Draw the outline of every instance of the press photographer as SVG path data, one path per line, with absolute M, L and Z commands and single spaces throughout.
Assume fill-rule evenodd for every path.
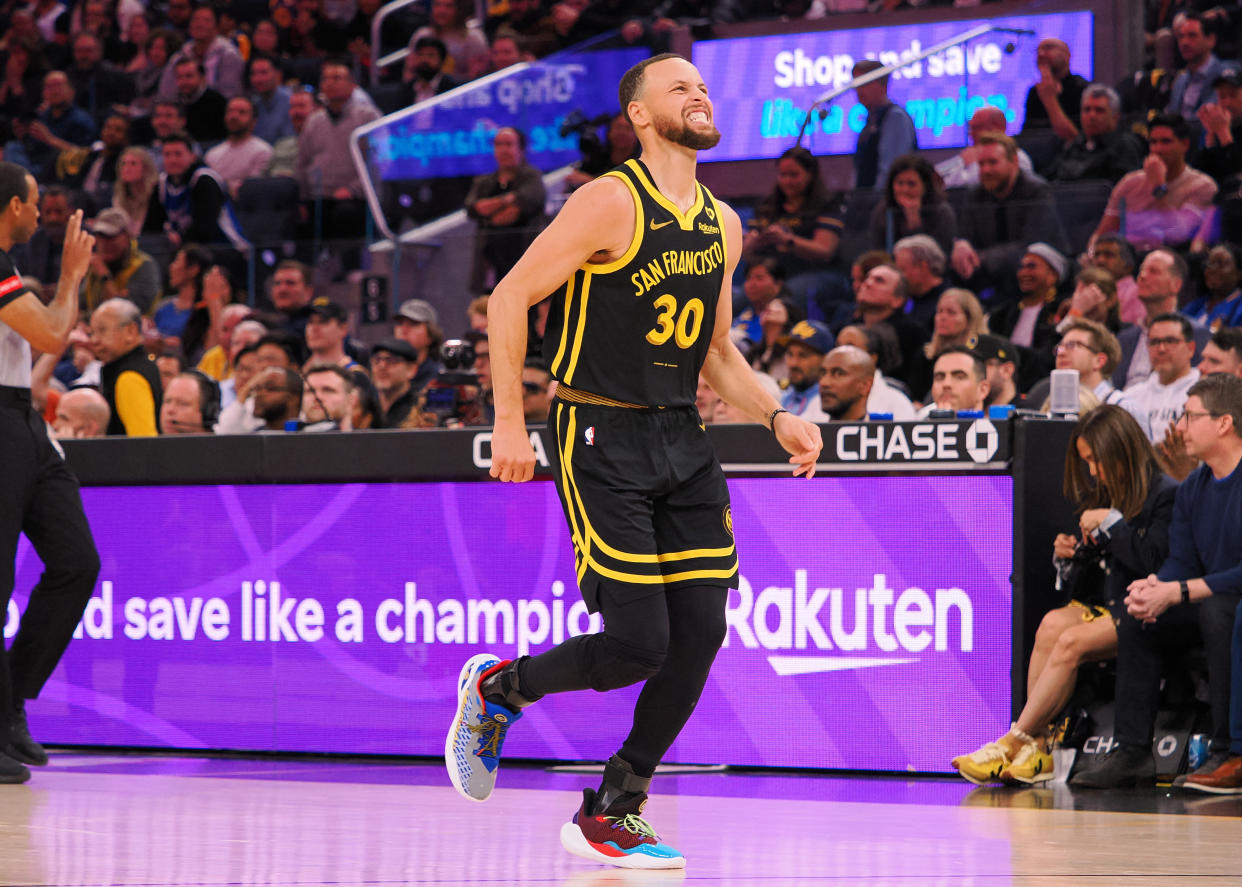
M 566 178 L 566 192 L 572 191 L 631 158 L 638 157 L 638 144 L 632 128 L 623 113 L 605 114 L 588 119 L 578 110 L 567 115 L 559 134 L 564 137 L 575 131 L 579 134 L 579 147 L 582 157 Z M 605 137 L 601 140 L 599 128 L 608 123 Z

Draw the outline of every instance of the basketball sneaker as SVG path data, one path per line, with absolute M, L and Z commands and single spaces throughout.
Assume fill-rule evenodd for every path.
M 605 810 L 592 815 L 597 793 L 588 788 L 584 790 L 583 803 L 570 822 L 561 827 L 561 845 L 572 854 L 597 862 L 628 869 L 680 869 L 685 867 L 685 859 L 681 853 L 661 841 L 652 828 L 639 814 L 648 797 L 645 793 L 634 794 L 612 804 Z
M 1025 742 L 1010 764 L 1000 771 L 999 780 L 1008 785 L 1022 784 L 1031 785 L 1050 780 L 1054 777 L 1054 763 L 1052 755 L 1041 748 L 1039 742 Z
M 954 758 L 950 763 L 964 778 L 973 783 L 981 785 L 986 783 L 999 781 L 1001 772 L 1009 765 L 1010 761 L 1003 747 L 996 742 L 991 742 L 972 753 Z
M 479 688 L 485 679 L 509 663 L 489 654 L 478 654 L 466 662 L 459 675 L 457 712 L 447 735 L 445 747 L 445 761 L 448 775 L 456 790 L 465 798 L 482 802 L 489 797 L 494 787 L 504 739 L 509 727 L 522 716 L 520 711 L 494 702 L 485 702 Z

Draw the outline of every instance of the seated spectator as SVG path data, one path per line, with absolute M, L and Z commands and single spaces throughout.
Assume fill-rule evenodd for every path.
M 1117 626 L 1118 640 L 1114 748 L 1097 766 L 1074 776 L 1070 783 L 1076 787 L 1115 788 L 1150 783 L 1155 775 L 1152 746 L 1163 660 L 1172 651 L 1188 649 L 1201 641 L 1206 653 L 1212 722 L 1209 758 L 1194 775 L 1213 772 L 1228 758 L 1231 642 L 1242 584 L 1242 473 L 1236 470 L 1242 459 L 1242 379 L 1217 373 L 1198 382 L 1188 391 L 1185 407 L 1178 420 L 1189 452 L 1205 462 L 1177 490 L 1169 535 L 1169 555 L 1157 572 L 1131 582 Z
M 987 318 L 977 297 L 969 290 L 954 287 L 945 290 L 938 301 L 933 321 L 931 340 L 924 346 L 921 359 L 917 361 L 908 384 L 914 400 L 925 401 L 931 387 L 934 359 L 947 347 L 957 344 L 973 350 L 980 337 L 988 332 Z
M 519 130 L 506 126 L 496 131 L 493 141 L 496 171 L 475 177 L 464 203 L 467 214 L 477 223 L 471 287 L 476 292 L 490 289 L 508 273 L 534 238 L 543 219 L 546 193 L 540 172 L 526 161 L 526 136 Z
M 150 120 L 153 137 L 148 146 L 158 172 L 164 172 L 162 148 L 163 139 L 180 135 L 186 132 L 186 119 L 184 110 L 177 102 L 156 102 Z
M 1114 280 L 1117 292 L 1119 319 L 1126 324 L 1137 323 L 1147 315 L 1138 294 L 1138 289 L 1134 274 L 1136 263 L 1134 250 L 1120 234 L 1108 234 L 1097 238 L 1082 262 L 1085 266 L 1096 266 L 1108 272 Z
M 749 346 L 745 353 L 748 362 L 755 371 L 768 376 L 782 386 L 788 383 L 788 368 L 785 361 L 785 354 L 790 332 L 795 325 L 805 319 L 797 305 L 789 297 L 779 297 L 768 303 L 760 315 L 761 337 Z
M 1147 343 L 1152 372 L 1148 378 L 1125 389 L 1125 394 L 1147 411 L 1153 444 L 1159 443 L 1185 408 L 1188 390 L 1200 379 L 1199 370 L 1191 365 L 1195 350 L 1195 342 L 1190 321 L 1180 314 L 1168 313 L 1154 317 L 1150 325 Z
M 174 247 L 189 242 L 208 247 L 226 247 L 231 245 L 239 250 L 247 249 L 247 245 L 235 218 L 224 183 L 219 176 L 200 160 L 189 137 L 184 134 L 169 136 L 162 143 L 164 170 L 149 203 L 143 233 L 163 233 Z
M 83 283 L 81 304 L 85 310 L 92 311 L 106 300 L 116 298 L 127 299 L 135 304 L 143 314 L 149 314 L 161 295 L 161 272 L 155 260 L 140 249 L 130 230 L 130 221 L 123 211 L 115 208 L 108 208 L 99 213 L 89 227 L 96 238 L 91 263 Z
M 1019 263 L 1016 276 L 1019 300 L 1001 305 L 989 315 L 988 325 L 991 332 L 1008 339 L 1015 345 L 1030 350 L 1036 362 L 1030 369 L 1035 379 L 1045 375 L 1052 362 L 1052 348 L 1057 340 L 1056 323 L 1059 314 L 1061 299 L 1059 287 L 1068 269 L 1068 262 L 1062 254 L 1047 243 L 1033 243 L 1027 249 Z
M 735 315 L 731 335 L 735 343 L 743 353 L 763 338 L 762 315 L 767 306 L 777 298 L 793 299 L 785 288 L 785 271 L 778 261 L 769 257 L 758 260 L 747 266 L 743 287 L 745 302 L 734 308 Z
M 1007 122 L 1005 111 L 992 105 L 985 105 L 974 112 L 966 125 L 970 145 L 954 156 L 936 165 L 936 171 L 941 177 L 946 188 L 965 188 L 979 185 L 979 137 L 985 133 L 1005 133 Z M 1030 156 L 1015 145 L 1018 166 L 1021 173 L 1031 176 L 1036 175 Z
M 98 392 L 91 388 L 77 388 L 62 393 L 56 405 L 55 418 L 52 427 L 54 437 L 60 440 L 101 437 L 106 435 L 111 416 L 111 411 L 107 400 Z
M 158 433 L 156 421 L 160 409 L 162 389 L 157 367 L 142 345 L 141 312 L 132 302 L 122 299 L 111 299 L 100 304 L 91 315 L 89 328 L 91 347 L 96 357 L 102 364 L 100 375 L 100 392 L 108 403 L 112 414 L 107 429 L 108 435 L 154 436 Z
M 1208 252 L 1204 265 L 1203 274 L 1205 294 L 1186 305 L 1181 311 L 1190 319 L 1214 332 L 1224 327 L 1236 327 L 1242 325 L 1242 290 L 1238 287 L 1242 279 L 1242 250 L 1230 243 L 1220 243 Z
M 286 176 L 296 179 L 300 136 L 310 116 L 321 107 L 315 94 L 304 90 L 297 90 L 290 96 L 288 114 L 289 124 L 294 134 L 282 138 L 273 144 L 273 152 L 266 174 L 270 176 Z
M 958 240 L 953 245 L 951 264 L 962 280 L 974 282 L 975 291 L 986 285 L 996 286 L 1006 293 L 1012 293 L 1018 264 L 1029 244 L 1043 241 L 1064 254 L 1066 241 L 1049 186 L 1021 172 L 1016 161 L 1016 144 L 1003 134 L 984 133 L 978 139 L 978 159 L 980 167 L 980 185 L 970 190 L 959 218 Z
M 303 431 L 353 431 L 353 414 L 358 407 L 359 395 L 355 374 L 336 364 L 314 364 L 306 369 L 304 376 L 305 383 L 302 408 Z
M 444 368 L 439 359 L 440 349 L 444 342 L 444 331 L 439 327 L 437 311 L 428 302 L 411 298 L 400 305 L 393 325 L 393 337 L 406 343 L 414 350 L 416 369 L 411 381 L 415 393 L 421 392 Z M 476 345 L 476 353 L 483 358 L 487 356 L 487 341 L 484 336 Z
M 536 58 L 541 58 L 561 48 L 561 41 L 557 33 L 553 18 L 543 7 L 539 0 L 509 0 L 507 13 L 502 20 L 496 21 L 492 32 L 494 37 L 511 36 L 519 40 L 524 49 Z
M 97 130 L 93 117 L 75 104 L 73 90 L 67 75 L 61 71 L 51 71 L 44 77 L 42 91 L 43 101 L 33 120 L 28 122 L 21 120 L 14 121 L 13 130 L 18 141 L 8 144 L 5 149 L 6 158 L 27 167 L 39 181 L 54 177 L 56 160 L 61 151 L 90 146 L 94 140 Z
M 868 402 L 875 375 L 875 366 L 867 352 L 853 345 L 838 345 L 823 357 L 822 373 L 819 383 L 821 409 L 828 419 L 836 421 L 866 421 L 868 417 Z
M 1223 328 L 1214 332 L 1203 350 L 1199 368 L 1203 376 L 1219 373 L 1242 376 L 1242 330 L 1231 328 Z
M 1116 337 L 1107 327 L 1095 321 L 1084 318 L 1069 318 L 1061 330 L 1061 338 L 1055 350 L 1055 369 L 1073 369 L 1078 372 L 1080 385 L 1093 393 L 1101 403 L 1119 406 L 1132 416 L 1148 440 L 1152 438 L 1150 418 L 1146 406 L 1137 402 L 1126 393 L 1114 387 L 1111 380 L 1115 368 L 1121 357 L 1121 346 Z M 1031 389 L 1028 398 L 1033 403 L 1042 403 L 1048 399 L 1050 390 L 1049 380 L 1045 379 Z
M 256 321 L 250 320 L 252 310 L 247 305 L 233 303 L 223 306 L 220 314 L 218 339 L 217 343 L 206 349 L 195 368 L 219 383 L 231 378 L 233 359 L 237 351 L 245 344 L 258 341 L 267 331 L 264 325 Z M 247 324 L 246 331 L 239 335 L 235 335 L 238 327 Z M 231 402 L 231 395 L 226 402 Z
M 898 158 L 916 151 L 918 147 L 914 124 L 908 112 L 890 99 L 887 92 L 889 78 L 887 75 L 855 87 L 855 92 L 860 104 L 867 109 L 866 123 L 859 134 L 854 155 L 854 188 L 869 189 L 888 180 L 890 170 Z M 863 59 L 854 63 L 851 76 L 857 78 L 885 67 L 879 60 Z
M 714 412 L 721 399 L 702 375 L 700 374 L 696 391 L 696 409 L 703 424 L 712 424 L 714 420 Z
M 883 322 L 888 324 L 897 335 L 901 359 L 899 364 L 892 369 L 892 376 L 907 383 L 918 360 L 918 356 L 928 337 L 927 330 L 907 318 L 903 311 L 908 295 L 905 279 L 893 264 L 884 264 L 871 269 L 858 291 L 856 306 L 843 306 L 838 311 L 830 328 L 837 330 L 851 322 L 857 321 L 868 327 Z
M 186 370 L 186 362 L 184 356 L 179 348 L 165 347 L 163 351 L 154 358 L 159 375 L 162 389 L 166 389 L 169 382 L 178 374 Z
M 1023 133 L 1051 128 L 1064 142 L 1070 142 L 1079 135 L 1078 120 L 1084 92 L 1089 81 L 1070 71 L 1071 54 L 1068 45 L 1059 38 L 1047 37 L 1040 40 L 1037 49 L 1037 65 L 1040 75 L 1039 81 L 1029 89 L 1026 99 Z
M 539 425 L 547 422 L 555 392 L 552 375 L 541 358 L 526 358 L 522 373 L 523 405 L 525 421 L 529 425 Z
M 243 95 L 229 99 L 225 114 L 226 139 L 208 151 L 205 157 L 205 163 L 218 174 L 223 181 L 229 195 L 235 200 L 244 179 L 263 176 L 268 168 L 272 154 L 272 146 L 254 135 L 255 109 L 251 100 Z
M 933 401 L 923 407 L 915 416 L 920 419 L 926 418 L 934 410 L 948 410 L 955 414 L 964 411 L 982 413 L 990 390 L 985 362 L 977 352 L 960 345 L 950 345 L 939 352 L 933 366 L 931 395 Z
M 182 62 L 196 62 L 205 79 L 203 85 L 226 99 L 242 94 L 245 63 L 236 46 L 226 38 L 220 35 L 218 29 L 219 23 L 215 9 L 209 5 L 201 5 L 194 8 L 188 26 L 189 41 L 179 49 L 170 62 L 160 83 L 159 96 L 167 100 L 184 91 L 178 82 L 180 74 L 175 73 Z
M 472 80 L 484 73 L 489 62 L 489 50 L 487 40 L 481 31 L 468 23 L 465 8 L 456 0 L 430 0 L 430 23 L 414 32 L 409 47 L 412 53 L 420 38 L 430 36 L 441 40 L 448 49 L 448 59 L 443 69 L 463 82 Z
M 183 45 L 180 34 L 165 28 L 150 32 L 139 44 L 141 48 L 125 67 L 125 72 L 133 79 L 134 95 L 130 105 L 131 110 L 137 117 L 150 115 L 158 98 L 160 82 L 170 60 Z M 147 20 L 145 14 L 131 18 L 131 36 L 136 39 L 136 32 L 142 28 Z
M 11 253 L 14 263 L 25 273 L 41 281 L 51 282 L 47 286 L 54 287 L 59 278 L 67 223 L 72 212 L 78 208 L 73 202 L 68 191 L 59 185 L 51 185 L 40 189 L 39 202 L 40 211 L 39 224 L 27 243 L 15 245 Z
M 26 120 L 33 117 L 39 105 L 44 72 L 43 63 L 36 40 L 15 38 L 10 21 L 10 30 L 4 62 L 3 80 L 0 80 L 0 114 L 10 120 Z
M 277 432 L 290 430 L 290 426 L 298 427 L 304 388 L 302 378 L 294 369 L 281 367 L 270 367 L 260 371 L 250 388 L 250 393 L 253 400 L 253 418 L 263 421 L 259 432 Z
M 870 225 L 872 247 L 896 251 L 895 244 L 913 235 L 931 236 L 942 251 L 951 251 L 957 228 L 955 214 L 945 198 L 940 177 L 928 161 L 917 155 L 904 155 L 894 160 L 884 185 L 885 199 L 877 203 L 872 213 Z
M 1184 119 L 1165 113 L 1150 122 L 1148 138 L 1151 152 L 1144 161 L 1142 168 L 1123 177 L 1113 189 L 1103 216 L 1092 237 L 1092 242 L 1100 236 L 1118 231 L 1137 249 L 1151 249 L 1163 245 L 1176 246 L 1189 243 L 1198 231 L 1217 191 L 1217 186 L 1211 178 L 1187 165 L 1185 158 L 1190 146 L 1190 129 Z M 1120 231 L 1124 204 L 1125 229 Z
M 283 74 L 275 59 L 269 55 L 252 53 L 248 63 L 248 80 L 254 113 L 253 135 L 272 147 L 281 139 L 295 134 L 290 118 L 290 102 L 293 91 L 282 83 Z
M 1182 117 L 1186 121 L 1193 120 L 1201 106 L 1214 100 L 1212 85 L 1223 70 L 1222 62 L 1213 54 L 1216 46 L 1216 32 L 1205 17 L 1195 12 L 1187 12 L 1180 15 L 1174 25 L 1178 51 L 1185 62 L 1185 68 L 1178 72 L 1173 82 L 1166 112 Z
M 129 233 L 136 238 L 142 233 L 151 199 L 159 182 L 159 171 L 149 151 L 142 147 L 130 146 L 121 151 L 117 164 L 117 176 L 112 195 L 112 207 L 124 213 L 129 222 Z
M 228 100 L 224 95 L 208 85 L 204 65 L 195 59 L 182 57 L 169 63 L 165 75 L 165 80 L 171 70 L 175 91 L 166 99 L 161 88 L 161 100 L 176 102 L 181 109 L 186 122 L 186 131 L 196 141 L 212 145 L 222 140 L 226 135 L 224 124 L 224 114 Z
M 1116 387 L 1125 389 L 1147 378 L 1152 370 L 1147 347 L 1148 328 L 1154 318 L 1175 311 L 1188 273 L 1187 265 L 1180 255 L 1166 248 L 1151 251 L 1144 259 L 1137 277 L 1138 294 L 1145 310 L 1145 316 L 1139 323 L 1121 330 L 1117 335 L 1122 348 L 1122 358 L 1114 374 L 1113 382 Z M 1205 327 L 1193 324 L 1196 347 L 1201 349 L 1211 335 Z
M 1133 133 L 1120 129 L 1121 102 L 1116 92 L 1105 84 L 1091 83 L 1083 93 L 1081 111 L 1081 131 L 1063 146 L 1047 171 L 1048 181 L 1106 180 L 1115 183 L 1128 173 L 1140 168 L 1143 162 L 1144 150 L 1142 143 Z
M 1121 325 L 1118 313 L 1119 305 L 1115 282 L 1109 272 L 1099 267 L 1085 267 L 1076 277 L 1074 290 L 1071 298 L 1062 302 L 1056 320 L 1056 330 L 1060 334 L 1074 318 L 1085 318 L 1100 323 L 1114 333 L 1120 330 Z
M 890 414 L 894 421 L 912 421 L 915 416 L 915 410 L 907 394 L 895 386 L 883 372 L 885 366 L 890 366 L 898 360 L 898 345 L 896 335 L 887 324 L 881 323 L 868 328 L 857 324 L 844 327 L 838 335 L 837 340 L 839 346 L 850 345 L 866 352 L 871 362 L 873 370 L 870 392 L 867 398 L 866 409 L 867 414 Z
M 176 339 L 179 346 L 187 324 L 195 308 L 202 299 L 203 276 L 211 266 L 211 255 L 207 250 L 192 243 L 178 250 L 168 268 L 170 295 L 159 303 L 153 312 L 153 321 L 159 334 L 166 339 Z
M 407 342 L 396 338 L 383 339 L 372 347 L 370 359 L 371 378 L 378 394 L 379 402 L 379 422 L 373 427 L 382 428 L 399 428 L 412 413 L 417 411 L 418 393 L 411 384 L 418 366 L 418 354 Z
M 946 255 L 934 238 L 924 234 L 915 234 L 897 241 L 893 248 L 894 263 L 906 280 L 909 299 L 904 308 L 906 316 L 930 332 L 932 328 L 939 298 L 949 287 L 949 283 L 945 278 L 947 263 Z
M 253 432 L 262 427 L 263 422 L 254 417 L 254 401 L 251 388 L 259 373 L 269 366 L 290 366 L 292 361 L 287 351 L 279 343 L 279 335 L 275 339 L 265 335 L 258 342 L 242 347 L 234 357 L 232 378 L 234 395 L 232 402 L 224 405 L 214 431 L 218 434 L 244 434 Z M 222 402 L 224 397 L 224 386 L 222 386 Z
M 823 370 L 822 364 L 824 356 L 835 347 L 835 339 L 828 327 L 816 321 L 802 321 L 792 327 L 786 347 L 785 359 L 788 375 L 788 385 L 780 399 L 781 407 L 812 422 L 821 420 L 819 383 Z
M 305 346 L 310 355 L 303 368 L 312 366 L 337 365 L 348 371 L 362 368 L 346 351 L 345 346 L 349 331 L 349 316 L 342 306 L 323 297 L 313 299 L 310 305 L 310 312 L 305 329 Z
M 487 313 L 489 297 L 484 295 L 473 298 L 467 308 L 468 331 L 482 334 L 485 338 L 488 328 L 488 320 Z
M 973 349 L 978 356 L 984 361 L 989 389 L 985 402 L 987 407 L 1009 405 L 1017 407 L 1026 405 L 1025 395 L 1021 393 L 1018 382 L 1019 358 L 1018 350 L 1007 340 L 996 335 L 986 334 L 980 336 Z
M 811 316 L 810 303 L 815 302 L 820 317 L 830 317 L 836 306 L 849 300 L 840 268 L 837 251 L 844 228 L 844 209 L 839 194 L 829 191 L 823 181 L 817 160 L 811 152 L 800 146 L 785 151 L 777 161 L 777 180 L 774 189 L 757 207 L 742 244 L 742 259 L 748 262 L 764 257 L 776 258 L 786 268 L 788 288 L 801 308 Z
M 118 174 L 118 166 L 120 155 L 129 144 L 129 122 L 127 117 L 116 114 L 106 116 L 100 135 L 100 140 L 89 148 L 77 148 L 62 152 L 56 162 L 56 178 L 81 196 L 84 204 L 95 212 L 110 205 Z
M 165 387 L 160 415 L 160 430 L 163 435 L 196 434 L 211 433 L 219 412 L 220 393 L 218 384 L 200 371 L 180 372 L 169 380 Z
M 1195 158 L 1196 167 L 1214 179 L 1222 188 L 1228 179 L 1242 168 L 1242 68 L 1224 68 L 1213 83 L 1217 100 L 1201 105 L 1196 115 L 1204 130 L 1205 145 Z
M 518 38 L 511 34 L 499 34 L 493 38 L 489 51 L 489 63 L 484 73 L 489 74 L 503 70 L 519 63 L 532 60 L 529 54 L 524 51 Z
M 104 45 L 101 36 L 88 30 L 76 32 L 72 39 L 73 66 L 66 72 L 72 84 L 78 106 L 85 110 L 97 124 L 102 124 L 109 115 L 120 112 L 128 122 L 128 106 L 134 96 L 134 84 L 132 78 L 120 71 L 110 62 L 104 60 Z
M 432 36 L 424 36 L 414 41 L 413 46 L 405 61 L 402 77 L 403 81 L 409 88 L 409 95 L 402 97 L 407 105 L 425 101 L 459 86 L 461 82 L 443 70 L 447 59 L 447 47 L 439 38 Z
M 201 299 L 194 307 L 186 323 L 180 338 L 180 348 L 186 358 L 187 366 L 194 366 L 200 361 L 207 351 L 223 342 L 221 331 L 223 311 L 235 298 L 236 292 L 232 281 L 225 270 L 219 265 L 212 265 L 202 276 Z
M 1160 567 L 1168 553 L 1176 483 L 1161 474 L 1149 442 L 1126 411 L 1106 404 L 1082 416 L 1071 435 L 1064 476 L 1064 496 L 1075 504 L 1079 519 L 1072 533 L 1058 533 L 1053 542 L 1060 592 L 1067 603 L 1049 611 L 1041 619 L 1031 656 L 1026 704 L 1008 733 L 971 754 L 953 758 L 952 765 L 966 779 L 977 784 L 996 781 L 1014 785 L 1038 784 L 1056 777 L 1049 726 L 1072 697 L 1079 665 L 1113 657 L 1118 647 L 1114 620 L 1122 617 L 1127 586 Z
M 317 204 L 324 239 L 340 241 L 358 241 L 366 228 L 367 210 L 359 177 L 350 152 L 349 137 L 355 128 L 379 118 L 377 110 L 354 103 L 347 107 L 355 87 L 350 63 L 340 58 L 328 58 L 323 64 L 320 76 L 320 88 L 326 107 L 311 114 L 304 126 L 298 140 L 297 175 L 303 201 L 302 218 L 304 227 L 312 223 L 311 203 Z M 355 249 L 349 248 L 341 257 L 348 269 L 356 267 L 359 261 Z

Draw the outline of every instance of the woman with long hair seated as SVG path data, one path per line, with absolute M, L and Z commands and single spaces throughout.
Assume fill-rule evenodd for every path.
M 1116 619 L 1124 610 L 1128 584 L 1157 570 L 1168 555 L 1168 535 L 1177 484 L 1159 470 L 1151 444 L 1133 417 L 1120 406 L 1102 405 L 1082 417 L 1070 437 L 1064 479 L 1065 498 L 1075 502 L 1079 518 L 1078 535 L 1058 534 L 1053 542 L 1060 587 L 1070 595 L 1068 604 L 1048 612 L 1040 623 L 1028 668 L 1026 705 L 1008 733 L 972 753 L 953 758 L 952 764 L 965 779 L 975 783 L 1034 784 L 1054 778 L 1054 768 L 1049 739 L 1050 723 L 1070 700 L 1080 664 L 1114 657 L 1117 649 Z
M 956 216 L 945 196 L 943 181 L 932 165 L 924 158 L 915 154 L 905 154 L 894 160 L 884 187 L 884 197 L 873 209 L 870 221 L 871 244 L 873 248 L 891 251 L 897 241 L 914 234 L 926 234 L 934 239 L 947 256 L 951 253 L 956 234 Z

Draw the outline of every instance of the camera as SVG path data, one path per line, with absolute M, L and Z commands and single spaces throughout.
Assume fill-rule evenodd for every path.
M 566 116 L 558 132 L 562 138 L 576 132 L 579 138 L 579 148 L 584 166 L 606 165 L 608 160 L 607 149 L 598 132 L 599 127 L 610 122 L 614 114 L 604 113 L 588 119 L 580 109 L 575 109 Z
M 449 339 L 444 342 L 440 350 L 440 359 L 444 368 L 425 389 L 425 411 L 437 416 L 439 426 L 452 427 L 477 423 L 482 411 L 482 391 L 479 385 L 479 378 L 472 368 L 476 358 L 474 347 L 470 342 L 458 339 Z

